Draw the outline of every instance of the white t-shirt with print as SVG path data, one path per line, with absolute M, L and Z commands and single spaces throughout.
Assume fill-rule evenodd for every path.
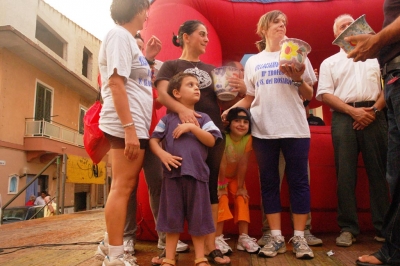
M 246 62 L 244 79 L 247 89 L 247 94 L 255 97 L 251 105 L 250 110 L 252 117 L 252 135 L 258 138 L 265 139 L 294 138 L 310 138 L 310 132 L 306 117 L 303 101 L 299 95 L 298 88 L 292 84 L 292 80 L 279 70 L 279 52 L 269 52 L 263 51 L 251 57 Z M 305 64 L 306 69 L 302 77 L 305 82 L 312 86 L 316 81 L 316 77 L 310 62 L 307 57 Z
M 120 120 L 115 109 L 110 89 L 108 85 L 108 80 L 116 68 L 118 75 L 125 77 L 125 86 L 128 97 L 130 111 L 135 125 L 137 135 L 139 139 L 149 139 L 149 129 L 151 120 L 153 99 L 152 95 L 151 76 L 151 71 L 147 62 L 131 33 L 121 26 L 117 26 L 109 32 L 102 43 L 99 54 L 99 65 L 102 82 L 101 94 L 104 102 L 100 116 L 100 123 L 99 128 L 104 132 L 117 137 L 124 138 L 125 134 Z

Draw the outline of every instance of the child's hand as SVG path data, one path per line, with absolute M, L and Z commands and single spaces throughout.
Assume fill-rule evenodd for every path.
M 218 192 L 218 200 L 221 196 L 225 195 L 228 195 L 226 188 L 224 189 L 219 189 Z
M 227 126 L 229 123 L 226 119 L 228 113 L 230 109 L 228 109 L 224 111 L 221 115 L 221 119 L 224 124 L 224 126 Z
M 236 193 L 236 197 L 242 196 L 245 202 L 246 204 L 249 198 L 249 194 L 248 196 L 247 191 L 245 188 L 238 188 L 237 192 Z
M 191 128 L 195 126 L 193 123 L 184 123 L 182 124 L 178 124 L 178 125 L 175 129 L 172 134 L 174 139 L 176 139 L 180 137 L 183 134 L 191 131 Z
M 177 156 L 175 156 L 167 152 L 165 152 L 160 158 L 161 162 L 165 165 L 169 172 L 170 170 L 171 172 L 171 167 L 169 166 L 175 167 L 173 168 L 177 168 L 182 165 L 181 164 L 182 158 Z

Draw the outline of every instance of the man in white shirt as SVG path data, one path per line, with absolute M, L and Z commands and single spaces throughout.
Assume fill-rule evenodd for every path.
M 42 191 L 41 194 L 41 196 L 37 197 L 34 203 L 35 207 L 37 205 L 43 205 L 47 204 L 45 202 L 45 197 L 47 196 L 47 192 L 46 191 Z
M 356 236 L 360 233 L 357 215 L 357 205 L 355 191 L 357 179 L 357 165 L 359 152 L 361 151 L 369 181 L 370 200 L 372 219 L 376 233 L 375 240 L 384 241 L 381 231 L 385 213 L 389 205 L 388 189 L 385 177 L 386 172 L 387 144 L 387 124 L 384 113 L 380 111 L 385 107 L 384 95 L 381 88 L 379 64 L 377 60 L 373 59 L 362 62 L 355 62 L 347 58 L 347 54 L 341 49 L 338 53 L 324 60 L 321 65 L 317 94 L 316 98 L 329 106 L 333 112 L 332 117 L 332 138 L 334 149 L 337 179 L 338 215 L 338 224 L 341 229 L 341 234 L 336 240 L 336 246 L 351 246 L 356 240 Z M 344 14 L 335 19 L 334 28 L 334 36 L 336 37 L 348 27 L 354 20 L 350 15 Z

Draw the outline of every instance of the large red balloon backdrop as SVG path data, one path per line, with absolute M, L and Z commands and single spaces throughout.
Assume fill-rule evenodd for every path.
M 163 47 L 158 59 L 163 61 L 180 57 L 181 50 L 171 44 L 172 33 L 176 34 L 183 21 L 196 19 L 205 23 L 209 32 L 209 43 L 205 54 L 200 58 L 205 62 L 219 66 L 225 62 L 233 60 L 240 61 L 244 54 L 254 54 L 258 52 L 254 43 L 260 39 L 256 34 L 256 26 L 260 17 L 268 11 L 278 9 L 284 12 L 288 18 L 287 36 L 304 40 L 313 47 L 309 57 L 314 68 L 318 69 L 322 61 L 339 50 L 337 46 L 332 45 L 333 37 L 333 22 L 336 17 L 346 12 L 356 18 L 366 13 L 366 20 L 376 32 L 380 30 L 383 20 L 383 14 L 382 10 L 383 0 L 336 0 L 268 3 L 244 2 L 232 2 L 228 0 L 155 0 L 151 5 L 148 20 L 145 24 L 142 33 L 146 40 L 152 35 L 156 35 L 163 42 Z M 330 125 L 331 114 L 328 107 L 324 106 L 324 120 Z M 313 99 L 310 104 L 310 108 L 320 107 L 322 103 Z

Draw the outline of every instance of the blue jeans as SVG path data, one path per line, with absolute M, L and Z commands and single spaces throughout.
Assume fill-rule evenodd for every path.
M 383 262 L 395 265 L 400 265 L 400 165 L 400 68 L 390 74 L 385 79 L 385 99 L 388 110 L 388 129 L 389 133 L 388 138 L 388 154 L 387 175 L 387 179 L 392 200 L 388 211 L 385 216 L 383 227 L 383 232 L 386 240 L 377 255 L 385 260 Z M 392 78 L 397 76 L 399 79 L 391 84 L 387 84 Z

